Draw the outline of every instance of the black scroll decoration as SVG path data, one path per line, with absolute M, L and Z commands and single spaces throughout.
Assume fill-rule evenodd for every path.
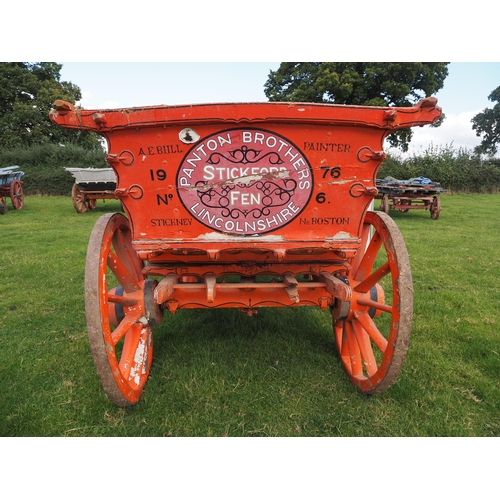
M 271 213 L 271 209 L 283 206 L 289 203 L 293 196 L 297 187 L 297 182 L 292 179 L 283 179 L 283 187 L 270 180 L 260 180 L 247 184 L 240 183 L 228 184 L 216 188 L 204 181 L 200 181 L 196 183 L 197 193 L 201 203 L 206 207 L 214 209 L 221 209 L 221 215 L 224 217 L 230 217 L 237 220 L 242 214 L 245 219 L 249 215 L 255 218 L 267 216 Z M 229 196 L 231 191 L 237 188 L 251 188 L 253 187 L 262 193 L 262 208 L 255 207 L 248 210 L 240 208 L 229 209 L 230 200 Z
M 208 164 L 216 165 L 220 163 L 221 159 L 223 159 L 232 164 L 252 164 L 257 163 L 265 159 L 272 165 L 278 165 L 284 163 L 279 154 L 275 152 L 269 152 L 261 156 L 262 151 L 243 146 L 239 149 L 228 151 L 230 157 L 217 152 L 211 154 L 208 160 Z

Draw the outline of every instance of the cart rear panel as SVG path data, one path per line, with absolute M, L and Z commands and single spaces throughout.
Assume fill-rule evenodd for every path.
M 384 108 L 291 103 L 229 104 L 138 108 L 97 111 L 75 110 L 59 102 L 50 118 L 63 126 L 93 130 L 105 137 L 109 148 L 108 161 L 117 173 L 117 192 L 132 223 L 134 246 L 143 258 L 153 258 L 158 252 L 183 251 L 192 255 L 209 250 L 218 260 L 225 252 L 224 261 L 236 261 L 226 252 L 235 248 L 258 251 L 273 250 L 277 261 L 287 254 L 314 249 L 340 252 L 344 258 L 357 250 L 363 216 L 377 192 L 375 185 L 376 174 L 383 157 L 383 141 L 387 134 L 399 128 L 434 122 L 441 114 L 433 99 L 428 99 L 411 108 Z

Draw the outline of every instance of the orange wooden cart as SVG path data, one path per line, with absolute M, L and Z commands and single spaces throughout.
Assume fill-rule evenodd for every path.
M 95 224 L 88 246 L 85 276 L 86 317 L 93 358 L 105 392 L 119 406 L 137 403 L 150 372 L 153 346 L 153 327 L 161 322 L 164 314 L 187 308 L 237 308 L 251 316 L 261 307 L 313 306 L 331 311 L 334 335 L 340 358 L 351 380 L 364 393 L 379 393 L 390 387 L 397 378 L 406 355 L 412 323 L 413 294 L 410 264 L 404 241 L 395 223 L 386 213 L 369 211 L 376 193 L 376 174 L 383 158 L 383 138 L 397 129 L 434 123 L 442 113 L 435 98 L 425 98 L 413 107 L 395 108 L 296 103 L 256 103 L 188 105 L 99 110 L 78 110 L 66 102 L 56 101 L 50 115 L 52 121 L 65 128 L 94 131 L 106 139 L 109 153 L 106 159 L 117 175 L 116 196 L 121 199 L 126 216 L 116 213 L 103 215 Z

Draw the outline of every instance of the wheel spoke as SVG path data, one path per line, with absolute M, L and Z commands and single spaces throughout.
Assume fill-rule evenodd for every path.
M 362 293 L 366 293 L 385 276 L 391 272 L 390 265 L 388 261 L 376 271 L 367 278 L 357 285 L 354 289 L 357 292 Z
M 127 293 L 131 293 L 136 291 L 140 289 L 140 285 L 135 276 L 131 275 L 129 267 L 126 267 L 123 263 L 113 252 L 114 251 L 109 250 L 107 260 L 107 265 Z
M 134 325 L 141 316 L 141 310 L 133 313 L 127 313 L 124 318 L 113 331 L 111 335 L 113 346 L 116 346 L 117 344 L 127 333 Z
M 335 323 L 334 329 L 336 338 L 337 346 L 338 351 L 344 363 L 349 367 L 349 371 L 351 370 L 350 365 L 350 360 L 349 353 L 345 331 L 345 321 L 340 320 Z
M 370 309 L 374 309 L 392 314 L 393 310 L 392 306 L 382 303 L 367 299 L 358 299 L 356 304 L 364 306 Z
M 360 354 L 359 346 L 354 333 L 351 322 L 346 322 L 344 326 L 346 335 L 349 354 L 350 364 L 352 376 L 356 378 L 360 378 L 363 376 L 362 369 L 361 355 Z
M 130 297 L 125 297 L 122 295 L 118 295 L 109 293 L 108 296 L 108 302 L 110 302 L 121 305 L 123 307 L 130 307 L 138 303 L 139 302 L 135 299 L 129 298 Z
M 142 263 L 137 257 L 135 250 L 133 250 L 132 245 L 130 231 L 117 230 L 114 234 L 112 240 L 114 250 L 118 259 L 128 271 L 128 273 L 131 279 L 136 284 L 144 281 L 141 271 L 142 267 Z M 130 291 L 122 284 L 127 292 Z
M 370 337 L 377 346 L 382 353 L 385 352 L 388 343 L 386 338 L 382 334 L 377 327 L 375 323 L 369 315 L 367 311 L 363 311 L 354 313 L 356 318 L 366 331 Z
M 370 236 L 371 228 L 369 224 L 364 224 L 362 228 L 361 237 L 361 247 L 353 260 L 352 264 L 352 275 L 356 275 L 358 268 L 359 270 L 360 263 L 365 253 L 367 247 L 370 241 Z
M 379 233 L 377 231 L 373 236 L 359 265 L 356 270 L 354 274 L 354 279 L 357 281 L 363 281 L 367 275 L 369 275 L 370 271 L 372 268 L 378 253 L 381 247 L 383 242 Z
M 378 369 L 377 365 L 370 340 L 370 338 L 367 333 L 358 321 L 353 321 L 352 324 L 360 350 L 363 364 L 364 368 L 368 374 L 368 376 L 372 376 L 376 373 Z
M 128 333 L 124 343 L 122 354 L 119 365 L 125 379 L 139 386 L 141 377 L 146 373 L 148 362 L 148 345 L 150 332 L 149 327 L 136 324 Z

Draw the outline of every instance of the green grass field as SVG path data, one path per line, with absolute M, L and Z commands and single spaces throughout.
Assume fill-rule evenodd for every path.
M 187 310 L 168 317 L 155 330 L 154 358 L 151 374 L 139 404 L 121 409 L 109 401 L 102 389 L 91 356 L 86 333 L 83 284 L 87 242 L 96 219 L 105 212 L 120 210 L 118 201 L 99 201 L 96 210 L 83 214 L 76 213 L 69 197 L 26 197 L 24 210 L 14 211 L 8 199 L 9 213 L 0 217 L 0 378 L 3 387 L 0 408 L 0 436 L 500 436 L 500 209 L 500 195 L 442 195 L 443 212 L 438 220 L 431 220 L 428 211 L 390 212 L 403 234 L 410 256 L 415 294 L 413 331 L 407 357 L 397 384 L 381 395 L 365 396 L 352 386 L 337 357 L 329 314 L 313 309 L 262 309 L 252 318 L 233 310 Z

